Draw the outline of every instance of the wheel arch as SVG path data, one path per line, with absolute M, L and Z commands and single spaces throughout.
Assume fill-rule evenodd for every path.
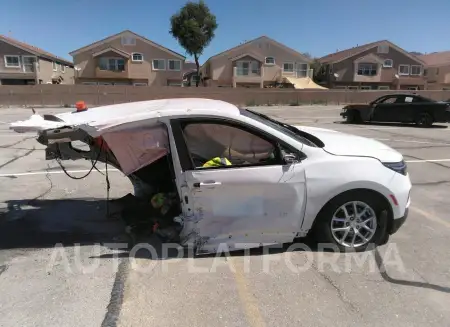
M 386 196 L 380 192 L 376 190 L 368 188 L 355 188 L 343 191 L 335 195 L 324 204 L 323 204 L 321 208 L 314 217 L 310 230 L 314 229 L 318 221 L 317 217 L 318 218 L 323 212 L 327 207 L 331 203 L 341 196 L 353 193 L 360 194 L 363 192 L 368 193 L 379 199 L 383 203 L 387 210 L 388 226 L 386 227 L 390 230 L 393 222 L 394 216 L 393 208 L 390 202 Z

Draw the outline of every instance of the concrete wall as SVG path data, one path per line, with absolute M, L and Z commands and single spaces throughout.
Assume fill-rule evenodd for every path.
M 32 86 L 1 86 L 0 91 L 0 106 L 6 107 L 11 106 L 55 106 L 74 105 L 76 101 L 83 100 L 89 105 L 93 106 L 168 98 L 177 98 L 196 97 L 222 100 L 239 105 L 245 105 L 249 106 L 278 104 L 282 105 L 321 104 L 367 103 L 385 94 L 396 93 L 396 91 L 371 91 L 367 92 L 331 90 L 313 90 L 275 89 L 220 88 L 214 87 L 207 88 L 201 87 L 197 88 L 164 87 L 120 86 L 63 85 L 43 85 Z M 450 100 L 450 91 L 416 91 L 416 93 L 438 100 Z

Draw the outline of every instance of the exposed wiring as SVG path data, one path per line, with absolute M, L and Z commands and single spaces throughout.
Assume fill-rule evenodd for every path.
M 78 177 L 70 175 L 63 165 L 62 165 L 61 160 L 58 156 L 56 159 L 56 160 L 59 165 L 65 174 L 70 178 L 76 180 L 80 180 L 85 178 L 91 173 L 94 168 L 98 171 L 98 170 L 96 167 L 96 165 L 101 155 L 103 146 L 103 138 L 101 143 L 99 151 L 97 156 L 95 160 L 92 164 L 92 166 L 86 174 L 82 176 Z M 58 142 L 57 144 L 58 152 L 61 153 L 60 150 Z
M 69 178 L 76 180 L 80 180 L 85 178 L 91 173 L 93 169 L 95 169 L 103 175 L 105 176 L 106 180 L 107 189 L 106 210 L 106 216 L 109 217 L 109 209 L 110 187 L 111 189 L 110 182 L 108 172 L 108 151 L 105 151 L 105 174 L 101 173 L 96 166 L 97 163 L 101 155 L 104 143 L 104 139 L 101 139 L 101 143 L 99 151 L 97 156 L 95 160 L 90 162 L 92 162 L 92 166 L 86 174 L 82 176 L 78 177 L 70 175 L 66 169 L 61 162 L 61 161 L 60 157 L 56 158 L 56 160 L 63 171 Z M 57 144 L 57 147 L 60 155 L 61 152 L 59 146 L 59 144 Z

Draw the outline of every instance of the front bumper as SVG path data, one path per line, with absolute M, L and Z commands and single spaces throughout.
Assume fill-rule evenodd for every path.
M 409 210 L 409 208 L 406 208 L 405 211 L 404 216 L 400 218 L 395 219 L 394 218 L 390 227 L 389 234 L 391 235 L 397 232 L 402 225 L 403 225 L 406 220 L 408 216 Z

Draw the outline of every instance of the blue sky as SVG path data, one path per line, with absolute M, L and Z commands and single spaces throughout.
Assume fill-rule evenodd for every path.
M 408 51 L 432 52 L 437 51 L 450 50 L 450 26 L 449 22 L 450 0 L 430 0 L 426 1 L 410 0 L 275 0 L 207 0 L 206 2 L 216 16 L 219 27 L 216 31 L 216 36 L 201 58 L 202 63 L 210 56 L 234 46 L 243 41 L 266 35 L 301 52 L 308 52 L 315 56 L 322 56 L 337 50 L 383 39 L 388 39 Z M 169 34 L 169 19 L 187 0 L 133 0 L 120 2 L 115 0 L 47 0 L 43 1 L 27 0 L 6 1 L 0 14 L 0 33 L 42 48 L 64 58 L 71 59 L 69 52 L 98 40 L 126 29 L 131 30 L 184 55 L 184 51 Z

